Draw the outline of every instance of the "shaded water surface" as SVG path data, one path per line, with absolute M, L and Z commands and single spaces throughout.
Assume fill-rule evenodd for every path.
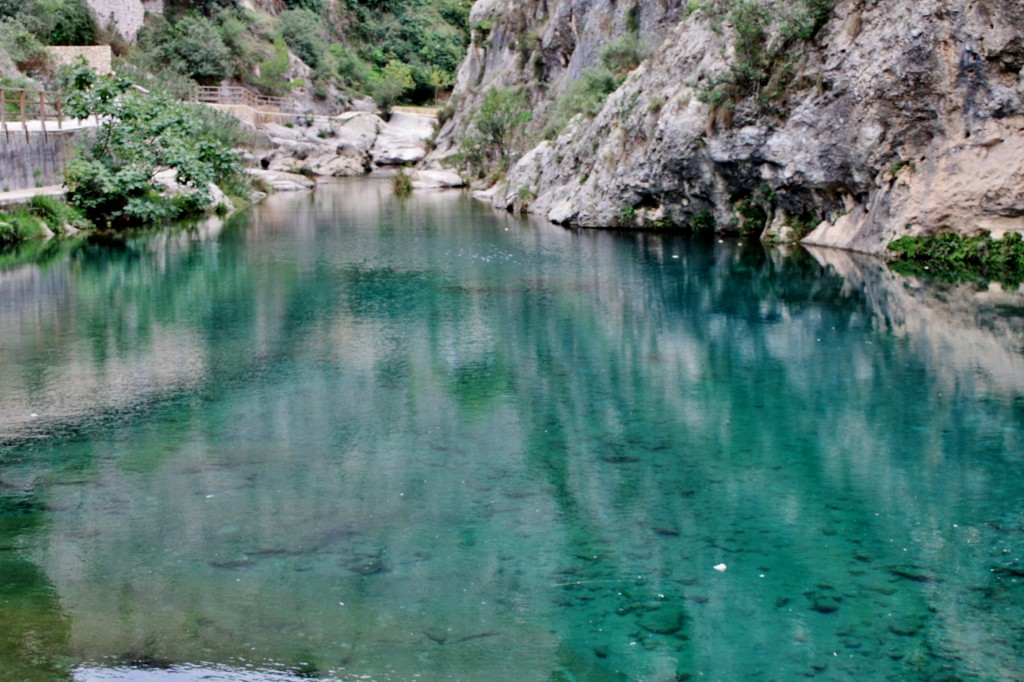
M 224 224 L 63 248 L 41 265 L 10 265 L 0 277 L 0 679 L 151 680 L 675 680 L 1024 679 L 1024 301 L 1019 294 L 921 283 L 841 253 L 767 253 L 757 244 L 694 242 L 675 236 L 570 231 L 500 215 L 455 193 L 394 200 L 386 183 L 363 181 L 282 197 Z

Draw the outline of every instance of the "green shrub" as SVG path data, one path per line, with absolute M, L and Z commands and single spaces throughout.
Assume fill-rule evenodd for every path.
M 19 70 L 31 74 L 37 74 L 46 70 L 49 64 L 49 59 L 45 47 L 33 33 L 26 29 L 24 25 L 16 19 L 7 18 L 0 21 L 0 50 L 6 51 Z
M 212 125 L 205 107 L 177 102 L 163 95 L 144 96 L 128 88 L 127 81 L 113 76 L 98 77 L 85 68 L 76 73 L 74 90 L 67 97 L 66 112 L 77 119 L 97 115 L 103 122 L 91 137 L 78 147 L 66 168 L 65 183 L 70 201 L 96 224 L 116 227 L 157 221 L 201 210 L 209 200 L 209 182 L 238 191 L 245 187 L 245 178 L 239 157 L 225 141 L 225 132 Z M 154 179 L 155 173 L 164 168 L 175 169 L 177 183 L 191 189 L 191 193 L 169 200 L 162 195 L 162 188 Z
M 356 88 L 365 87 L 371 80 L 371 67 L 353 51 L 343 45 L 336 43 L 331 45 L 329 51 L 335 63 L 336 72 L 346 85 Z
M 800 52 L 799 43 L 813 40 L 831 15 L 836 0 L 795 0 L 789 3 L 763 4 L 757 0 L 713 0 L 709 5 L 710 10 L 720 12 L 733 27 L 735 33 L 733 61 L 725 72 L 708 79 L 699 96 L 715 110 L 725 107 L 731 110 L 741 98 L 754 97 L 759 108 L 766 109 L 773 102 L 783 99 L 793 80 L 794 65 Z M 714 16 L 711 21 L 716 25 L 719 17 Z
M 80 212 L 57 197 L 38 195 L 31 198 L 26 207 L 27 211 L 44 222 L 50 230 L 57 234 L 63 234 L 68 226 L 80 229 L 88 227 L 88 222 Z
M 717 227 L 717 222 L 713 213 L 709 211 L 701 211 L 693 215 L 690 221 L 690 227 L 693 233 L 698 234 L 704 234 L 713 233 Z
M 631 33 L 614 40 L 607 44 L 600 52 L 601 61 L 605 68 L 619 78 L 623 78 L 630 72 L 636 69 L 646 57 L 647 50 L 635 34 Z
M 217 83 L 232 73 L 230 53 L 215 25 L 210 19 L 199 15 L 186 15 L 173 25 L 169 25 L 159 40 L 158 52 L 161 59 L 170 64 L 200 83 L 208 84 Z
M 550 139 L 560 133 L 571 118 L 581 113 L 588 117 L 596 116 L 601 110 L 608 96 L 618 88 L 621 82 L 608 68 L 602 67 L 592 67 L 583 71 L 578 79 L 571 84 L 556 103 L 545 127 L 544 136 Z
M 300 9 L 309 11 L 317 15 L 322 15 L 324 12 L 324 4 L 323 0 L 285 0 L 285 3 L 289 10 L 293 10 Z
M 393 106 L 399 102 L 405 94 L 415 87 L 410 66 L 396 60 L 392 60 L 382 69 L 371 76 L 370 83 L 371 93 L 377 105 L 385 116 L 389 117 Z
M 446 74 L 444 80 L 453 82 L 469 42 L 469 0 L 432 0 L 428 2 L 377 2 L 358 0 L 348 0 L 354 16 L 352 37 L 364 46 L 359 50 L 360 58 L 380 70 L 393 60 L 408 65 L 415 87 L 404 95 L 414 102 L 424 102 L 435 98 L 437 90 L 448 86 L 438 84 L 438 79 L 430 77 L 434 68 Z
M 459 140 L 460 153 L 455 160 L 460 165 L 479 175 L 489 171 L 504 172 L 510 164 L 514 144 L 522 138 L 524 127 L 532 118 L 526 91 L 523 87 L 494 87 L 486 92 L 480 105 L 469 117 L 468 131 Z
M 53 24 L 49 32 L 48 41 L 49 45 L 93 45 L 96 41 L 96 26 L 92 12 L 84 0 L 64 0 L 56 9 L 53 14 Z
M 43 233 L 38 218 L 26 209 L 22 208 L 12 213 L 0 213 L 0 246 L 12 245 L 26 240 L 42 237 Z
M 397 195 L 402 196 L 410 195 L 413 189 L 412 179 L 409 173 L 403 168 L 399 168 L 394 176 L 393 183 L 394 189 Z
M 988 233 L 975 236 L 966 236 L 958 234 L 944 234 L 921 237 L 902 237 L 889 244 L 888 250 L 893 259 L 891 267 L 898 272 L 905 274 L 928 275 L 951 281 L 972 281 L 982 283 L 996 281 L 1013 286 L 1019 286 L 1024 280 L 1024 240 L 1019 233 L 1009 233 L 1001 240 L 994 240 Z
M 626 11 L 626 28 L 630 33 L 635 34 L 639 31 L 640 25 L 640 9 L 638 4 L 634 4 Z
M 316 14 L 308 9 L 293 9 L 282 13 L 279 17 L 281 34 L 287 44 L 302 61 L 313 68 L 318 67 L 323 60 L 327 49 L 320 20 Z
M 273 44 L 273 53 L 259 63 L 259 76 L 253 79 L 254 83 L 269 92 L 276 94 L 283 94 L 288 88 L 289 84 L 284 78 L 290 65 L 288 47 L 283 39 L 277 38 Z

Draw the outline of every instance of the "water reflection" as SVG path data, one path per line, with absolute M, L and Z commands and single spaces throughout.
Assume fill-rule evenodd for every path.
M 766 254 L 758 245 L 702 243 L 665 235 L 575 232 L 496 214 L 453 193 L 394 201 L 386 184 L 366 181 L 301 196 L 279 196 L 254 213 L 213 229 L 134 237 L 113 245 L 88 245 L 62 261 L 0 273 L 0 429 L 8 445 L 0 456 L 0 500 L 37 499 L 45 524 L 0 533 L 0 548 L 36 570 L 60 597 L 45 650 L 76 668 L 75 679 L 111 679 L 142 664 L 183 676 L 262 669 L 309 677 L 396 679 L 670 679 L 701 674 L 716 679 L 1019 677 L 1024 650 L 1019 467 L 1024 410 L 1020 295 L 961 287 L 934 288 L 891 275 L 878 263 L 831 252 Z M 21 649 L 4 649 L 4 660 L 23 661 Z

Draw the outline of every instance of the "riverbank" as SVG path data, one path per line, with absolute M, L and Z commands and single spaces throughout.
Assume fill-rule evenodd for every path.
M 37 196 L 58 197 L 64 198 L 67 190 L 61 185 L 49 185 L 47 186 L 18 190 L 4 191 L 0 191 L 0 209 L 22 206 L 30 202 L 32 198 Z

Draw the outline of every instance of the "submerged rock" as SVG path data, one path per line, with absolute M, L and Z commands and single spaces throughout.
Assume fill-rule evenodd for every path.
M 665 604 L 656 609 L 645 612 L 637 621 L 643 629 L 656 634 L 671 635 L 678 633 L 683 628 L 685 621 L 685 614 L 681 607 L 671 604 Z

